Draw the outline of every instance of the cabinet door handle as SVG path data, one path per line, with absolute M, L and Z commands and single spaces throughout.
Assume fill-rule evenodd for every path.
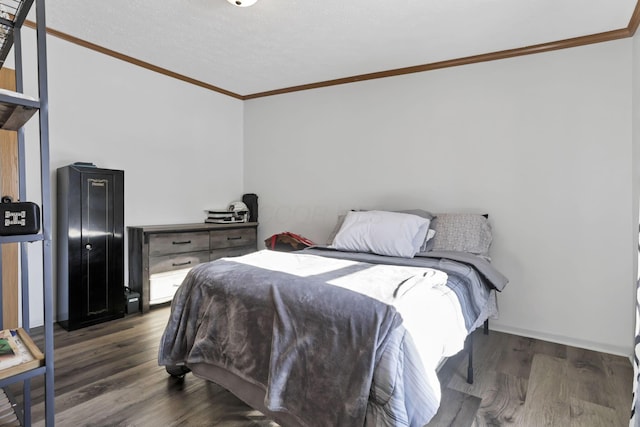
M 191 240 L 186 240 L 188 241 L 173 241 L 172 244 L 177 245 L 190 244 L 191 242 Z
M 187 265 L 191 264 L 191 261 L 185 261 L 187 262 L 177 263 L 172 263 L 172 266 L 180 266 Z
M 227 237 L 227 240 L 241 240 L 242 238 L 242 236 L 239 236 L 235 237 Z

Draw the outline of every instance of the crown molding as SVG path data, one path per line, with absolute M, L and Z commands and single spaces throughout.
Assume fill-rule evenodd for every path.
M 47 34 L 86 48 L 132 64 L 164 75 L 197 86 L 216 92 L 238 99 L 243 99 L 243 96 L 216 86 L 189 77 L 138 59 L 107 48 L 70 35 L 47 26 L 46 30 Z M 27 27 L 34 29 L 36 28 L 36 23 L 27 19 L 24 24 Z
M 630 37 L 634 36 L 635 33 L 640 23 L 640 1 L 638 1 L 635 8 L 627 28 Z
M 415 66 L 359 75 L 349 77 L 302 85 L 247 95 L 243 96 L 245 100 L 299 91 L 370 80 L 428 71 L 497 60 L 580 46 L 614 40 L 629 37 L 629 29 L 621 29 L 602 33 L 535 45 L 460 58 Z
M 634 36 L 640 24 L 640 0 L 636 4 L 634 11 L 626 28 L 595 34 L 512 49 L 419 65 L 365 74 L 289 87 L 244 95 L 235 93 L 152 64 L 81 39 L 48 27 L 46 33 L 72 43 L 164 75 L 216 92 L 241 100 L 247 100 L 313 89 L 397 76 L 459 66 L 510 58 L 610 41 L 626 38 Z M 25 20 L 25 26 L 35 29 L 36 25 L 33 21 Z

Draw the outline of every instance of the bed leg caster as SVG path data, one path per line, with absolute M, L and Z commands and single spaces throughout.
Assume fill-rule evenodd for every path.
M 184 378 L 185 375 L 191 371 L 188 367 L 184 366 L 166 366 L 165 368 L 168 374 L 175 378 Z

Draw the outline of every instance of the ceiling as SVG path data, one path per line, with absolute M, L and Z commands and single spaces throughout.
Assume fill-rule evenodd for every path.
M 208 85 L 242 98 L 271 91 L 434 63 L 564 40 L 629 28 L 637 0 L 285 0 L 259 0 L 254 6 L 241 8 L 222 0 L 49 0 L 46 5 L 47 27 L 60 33 Z

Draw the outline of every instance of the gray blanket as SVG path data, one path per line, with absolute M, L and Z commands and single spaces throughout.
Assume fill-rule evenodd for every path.
M 280 272 L 261 269 L 227 260 L 219 260 L 193 268 L 173 299 L 171 316 L 160 345 L 159 364 L 164 365 L 206 363 L 220 366 L 265 389 L 265 406 L 274 411 L 285 411 L 297 417 L 301 426 L 356 426 L 364 424 L 374 370 L 390 339 L 401 326 L 401 317 L 393 307 L 361 294 L 324 283 L 328 278 L 298 277 Z M 338 361 L 335 357 L 336 353 L 342 355 Z

